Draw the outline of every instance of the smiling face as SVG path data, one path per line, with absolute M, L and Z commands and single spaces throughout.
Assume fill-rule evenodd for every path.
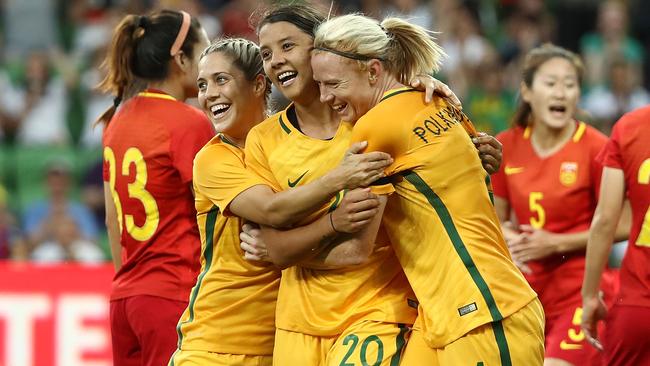
M 259 38 L 260 50 L 264 65 L 264 71 L 281 93 L 293 101 L 310 96 L 317 97 L 317 88 L 313 81 L 310 63 L 310 52 L 313 47 L 313 38 L 289 22 L 282 21 L 274 23 L 268 23 L 262 26 L 259 32 Z
M 312 58 L 313 77 L 319 86 L 321 102 L 327 104 L 336 111 L 342 120 L 350 122 L 355 122 L 368 111 L 372 108 L 375 94 L 375 90 L 369 80 L 369 72 L 360 70 L 358 63 L 352 60 L 327 52 L 315 52 Z
M 580 88 L 578 76 L 576 69 L 570 61 L 562 57 L 554 57 L 540 65 L 535 73 L 531 86 L 522 85 L 521 90 L 523 100 L 530 104 L 535 123 L 542 123 L 553 129 L 562 129 L 572 122 L 577 108 L 577 104 L 580 97 Z
M 237 139 L 243 139 L 254 125 L 260 122 L 265 103 L 265 81 L 263 75 L 258 75 L 254 81 L 247 80 L 242 70 L 238 68 L 230 57 L 220 52 L 213 52 L 203 57 L 199 62 L 198 69 L 198 78 L 196 82 L 198 89 L 198 100 L 201 107 L 210 119 L 215 127 L 216 131 Z

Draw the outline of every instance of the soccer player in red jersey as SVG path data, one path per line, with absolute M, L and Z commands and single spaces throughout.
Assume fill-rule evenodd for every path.
M 584 334 L 580 329 L 581 306 L 580 289 L 585 263 L 584 249 L 587 243 L 588 231 L 597 201 L 602 166 L 594 159 L 608 139 L 602 133 L 574 118 L 579 98 L 583 68 L 580 59 L 570 51 L 551 45 L 545 45 L 530 51 L 525 61 L 521 91 L 522 101 L 513 119 L 515 126 L 496 137 L 503 143 L 503 167 L 493 178 L 495 204 L 512 256 L 541 300 L 546 314 L 545 365 L 582 365 L 599 364 L 599 353 L 586 343 Z M 608 272 L 603 278 L 602 289 L 611 295 L 614 284 L 613 273 Z M 619 235 L 625 237 L 624 228 Z
M 199 269 L 200 240 L 192 191 L 192 167 L 194 156 L 215 134 L 211 123 L 200 110 L 183 103 L 186 98 L 196 96 L 196 83 L 198 56 L 209 43 L 205 32 L 196 19 L 184 12 L 162 11 L 146 16 L 127 15 L 117 26 L 105 64 L 109 72 L 99 87 L 116 95 L 115 103 L 100 119 L 106 126 L 103 138 L 104 154 L 104 186 L 107 216 L 106 220 L 116 272 L 113 282 L 110 308 L 114 365 L 164 365 L 176 347 L 175 325 L 185 308 Z M 144 82 L 146 88 L 127 100 L 115 114 L 120 101 L 129 97 L 138 82 Z
M 650 143 L 650 105 L 623 116 L 614 126 L 610 140 L 598 157 L 604 166 L 599 201 L 591 227 L 588 245 L 584 282 L 582 287 L 583 307 L 582 327 L 588 338 L 598 349 L 604 349 L 603 357 L 605 365 L 650 365 Z M 598 295 L 598 286 L 610 249 L 625 197 L 630 200 L 632 212 L 632 224 L 627 249 L 620 271 L 620 290 L 609 313 Z M 602 347 L 598 340 L 596 328 L 598 320 L 606 320 L 606 326 Z

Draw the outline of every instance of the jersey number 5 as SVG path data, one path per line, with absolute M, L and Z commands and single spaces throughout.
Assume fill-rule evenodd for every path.
M 635 244 L 639 246 L 643 246 L 650 247 L 650 206 L 645 215 L 645 216 L 640 233 Z M 638 172 L 638 184 L 650 184 L 650 158 L 647 158 L 641 165 Z
M 112 197 L 115 204 L 121 233 L 125 226 L 128 233 L 134 239 L 138 241 L 145 241 L 151 238 L 157 229 L 159 224 L 160 218 L 158 207 L 154 197 L 145 189 L 148 177 L 146 162 L 140 150 L 133 147 L 129 148 L 124 155 L 121 165 L 121 175 L 125 177 L 129 176 L 131 164 L 135 166 L 135 176 L 132 182 L 128 184 L 127 190 L 129 198 L 140 201 L 144 209 L 145 215 L 145 219 L 141 226 L 136 225 L 134 216 L 128 213 L 124 214 L 119 196 L 116 190 L 117 161 L 113 150 L 109 147 L 104 147 L 104 160 L 109 164 L 109 181 Z M 123 223 L 123 216 L 125 221 L 125 225 Z
M 536 229 L 540 229 L 544 227 L 546 219 L 545 214 L 545 209 L 541 206 L 540 202 L 543 198 L 543 193 L 539 192 L 531 192 L 529 196 L 529 207 L 530 211 L 537 214 L 537 218 L 531 216 L 530 221 L 531 226 Z

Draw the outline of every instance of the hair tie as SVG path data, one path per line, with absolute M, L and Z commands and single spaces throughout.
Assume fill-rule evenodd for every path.
M 170 55 L 175 56 L 180 50 L 185 40 L 189 30 L 191 18 L 189 14 L 184 11 L 180 11 L 182 18 L 182 22 L 179 31 L 173 44 L 170 50 Z
M 119 96 L 116 96 L 113 100 L 113 104 L 114 108 L 117 108 L 121 102 L 122 100 L 123 99 Z
M 147 17 L 145 16 L 139 16 L 138 18 L 137 27 L 140 28 L 146 28 L 148 21 Z
M 389 35 L 389 33 L 386 28 L 382 25 L 378 23 L 379 26 L 382 31 L 387 35 Z

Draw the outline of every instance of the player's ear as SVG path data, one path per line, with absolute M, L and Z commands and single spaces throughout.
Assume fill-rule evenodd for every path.
M 187 72 L 188 67 L 192 66 L 189 59 L 187 57 L 183 51 L 178 51 L 173 57 L 173 59 L 176 64 L 179 68 L 185 72 Z
M 368 61 L 367 65 L 368 75 L 368 79 L 370 84 L 373 85 L 377 82 L 378 77 L 380 76 L 383 71 L 383 67 L 382 62 L 376 59 L 371 59 L 373 60 Z
M 266 76 L 264 75 L 259 74 L 255 77 L 253 87 L 254 89 L 254 93 L 257 97 L 264 96 L 266 92 L 267 85 L 266 80 Z
M 530 104 L 531 95 L 532 93 L 529 87 L 522 81 L 520 84 L 520 91 L 521 97 L 523 101 Z

